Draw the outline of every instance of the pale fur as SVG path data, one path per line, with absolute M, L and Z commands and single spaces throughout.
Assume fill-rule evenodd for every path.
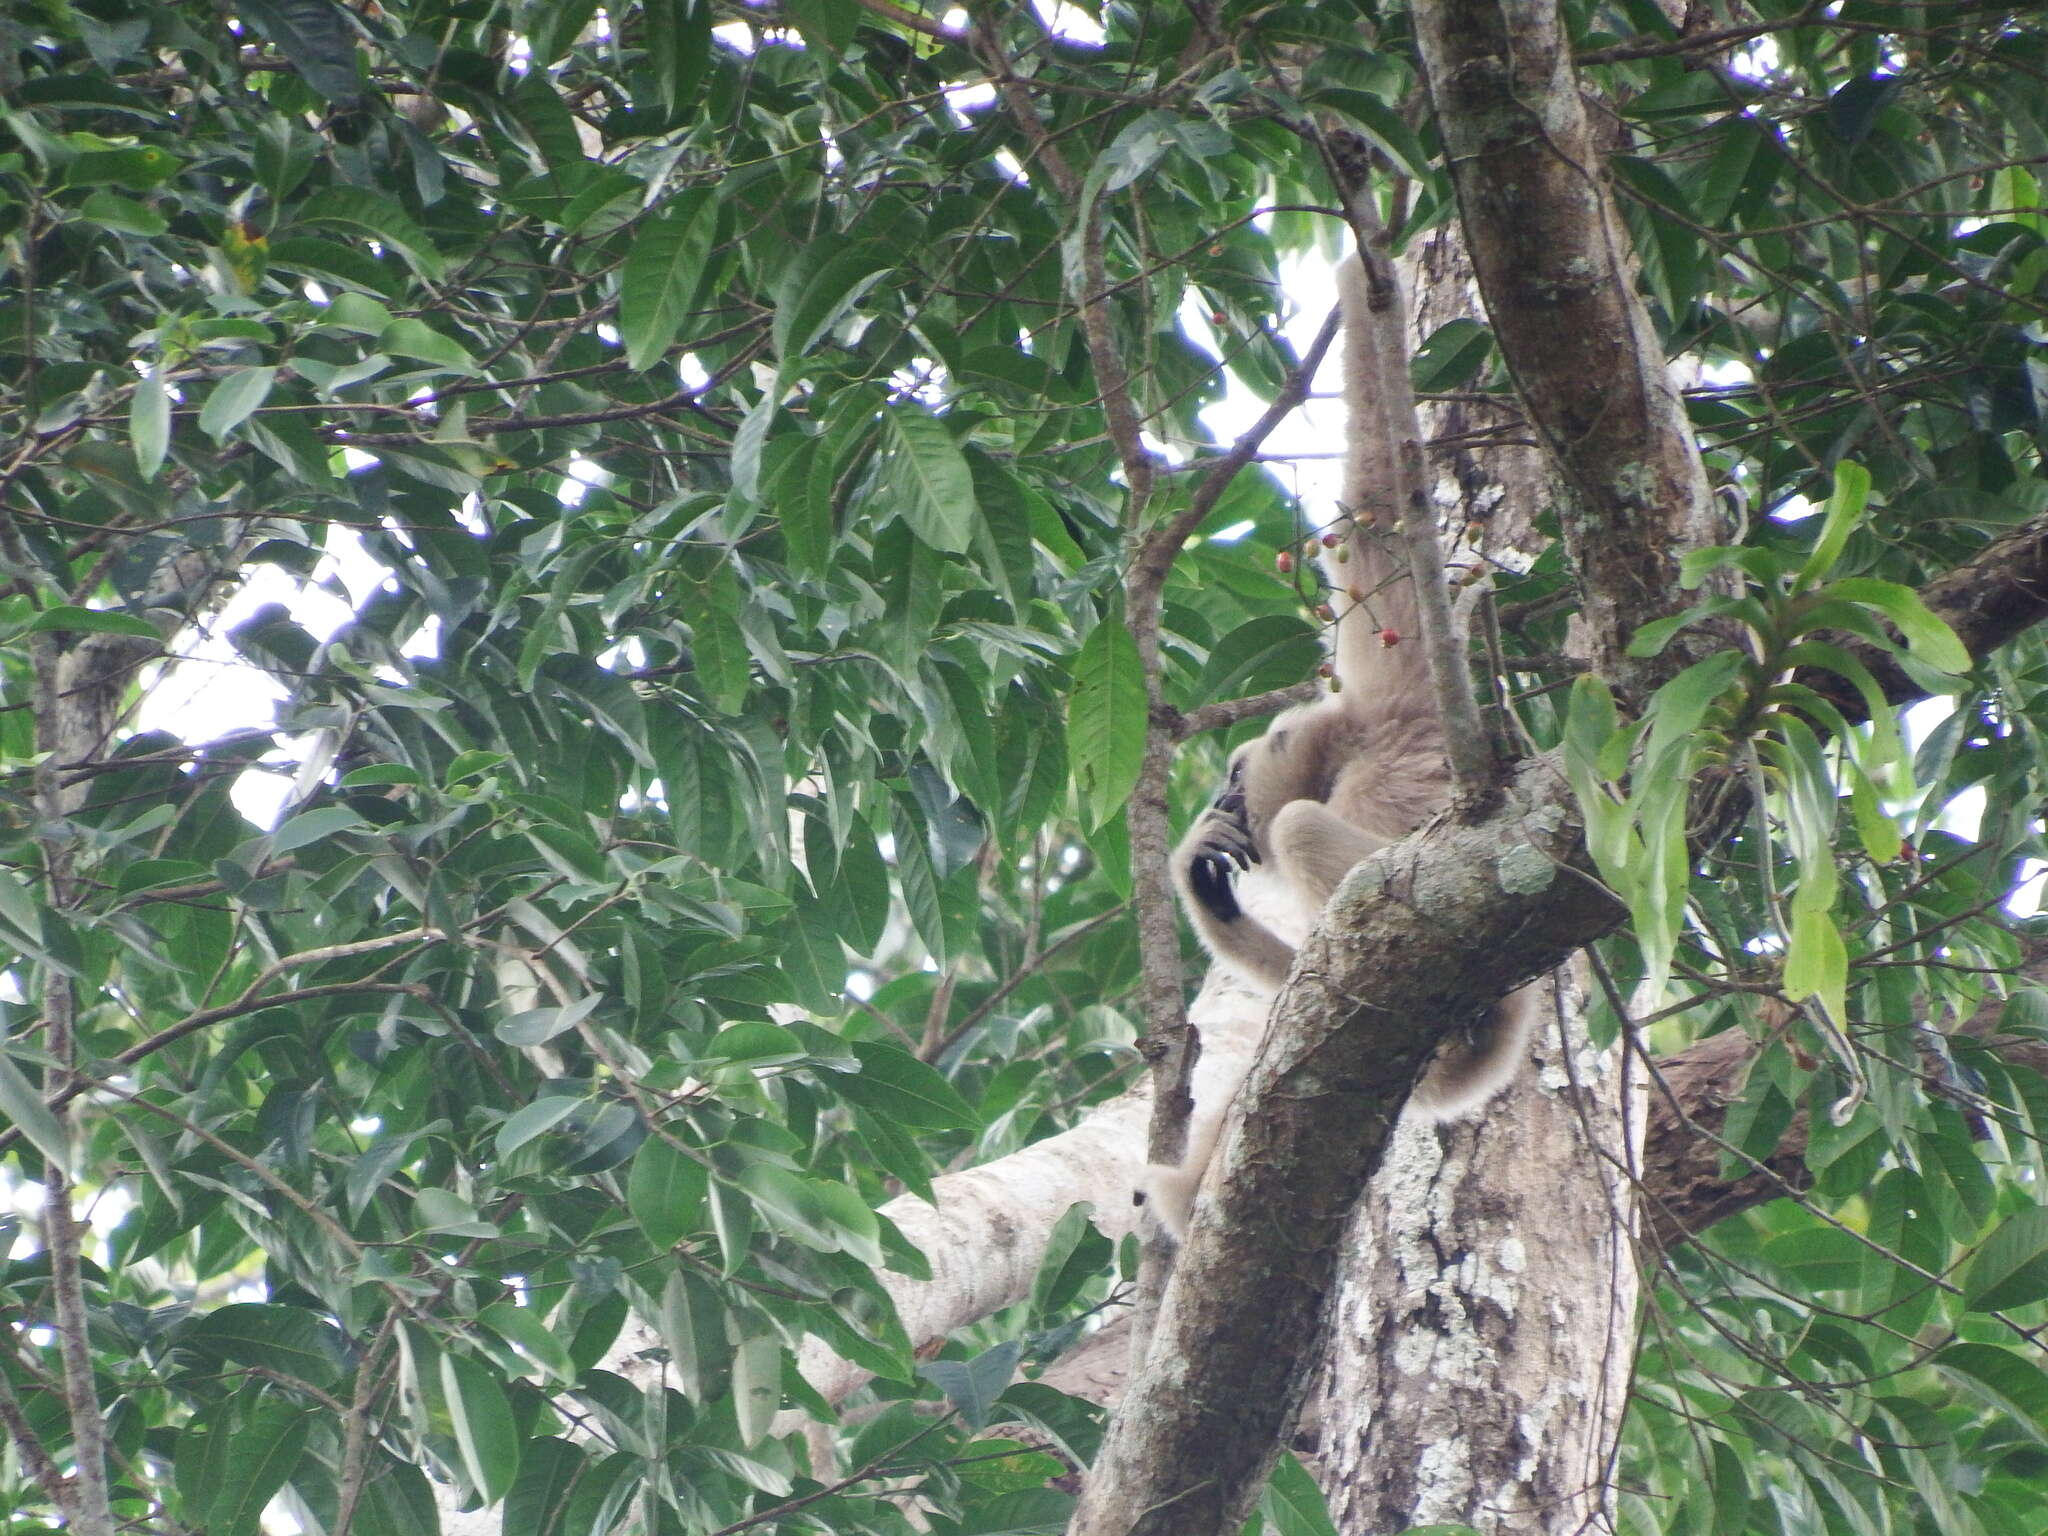
M 1257 864 L 1310 908 L 1320 910 L 1351 867 L 1408 834 L 1447 804 L 1450 785 L 1434 695 L 1419 637 L 1413 587 L 1390 528 L 1392 493 L 1363 423 L 1372 390 L 1370 364 L 1358 339 L 1365 325 L 1366 288 L 1355 257 L 1338 272 L 1347 334 L 1345 396 L 1352 420 L 1343 507 L 1348 560 L 1322 556 L 1336 615 L 1331 660 L 1340 691 L 1277 716 L 1264 735 L 1234 753 L 1227 782 L 1173 855 L 1173 872 L 1185 911 L 1211 955 L 1253 981 L 1278 990 L 1293 965 L 1294 948 L 1236 901 L 1235 877 Z M 1409 1101 L 1436 1120 L 1452 1119 L 1488 1100 L 1522 1063 L 1533 1014 L 1533 988 L 1512 995 L 1447 1040 Z M 1196 1105 L 1184 1162 L 1148 1169 L 1146 1199 L 1163 1226 L 1178 1239 L 1221 1133 L 1229 1097 Z

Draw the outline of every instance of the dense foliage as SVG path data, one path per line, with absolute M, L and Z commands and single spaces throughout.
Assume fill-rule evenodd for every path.
M 1147 719 L 1122 614 L 1127 498 L 1079 307 L 1077 202 L 1100 202 L 1110 337 L 1151 440 L 1170 461 L 1141 516 L 1179 511 L 1217 448 L 1201 415 L 1230 375 L 1270 399 L 1292 368 L 1280 257 L 1337 241 L 1314 123 L 1376 144 L 1404 242 L 1453 212 L 1398 6 L 1179 6 L 977 6 L 974 35 L 889 4 L 414 0 L 44 4 L 0 17 L 0 636 L 0 897 L 12 1254 L 0 1274 L 10 1530 L 53 1517 L 32 1449 L 73 1456 L 39 1178 L 66 1156 L 93 1231 L 82 1281 L 117 1515 L 141 1529 L 246 1534 L 280 1490 L 308 1530 L 433 1530 L 431 1473 L 529 1531 L 1057 1530 L 1063 1454 L 1091 1447 L 1092 1410 L 1009 1377 L 1020 1352 L 1052 1354 L 1120 1283 L 1109 1245 L 1073 1230 L 1031 1298 L 920 1367 L 874 1276 L 921 1266 L 876 1206 L 1057 1129 L 1133 1077 L 1137 972 L 1123 815 Z M 1921 681 L 1956 698 L 1909 755 L 1776 684 L 1779 668 L 1835 665 L 1811 633 L 1915 616 L 1898 594 L 2046 508 L 2048 33 L 1994 9 L 1849 0 L 1828 18 L 1773 2 L 1749 38 L 1687 49 L 1649 4 L 1579 7 L 1588 79 L 1614 114 L 1615 174 L 1665 337 L 1709 365 L 1692 403 L 1712 471 L 1740 493 L 1755 664 L 1665 707 L 1704 729 L 1629 803 L 1627 744 L 1580 689 L 1589 788 L 1669 833 L 1674 782 L 1734 762 L 1768 794 L 1714 858 L 1630 891 L 1646 931 L 1606 954 L 1614 1000 L 1671 959 L 1657 1046 L 1748 1027 L 1765 1045 L 1728 1135 L 1731 1175 L 1810 1111 L 1812 1194 L 1733 1219 L 1669 1259 L 1619 1477 L 1631 1531 L 2038 1531 L 2048 1389 L 2038 1358 L 2048 1231 L 2038 1200 L 2048 1085 L 2023 1059 L 1946 1030 L 2002 990 L 2026 939 L 2006 903 L 2040 847 L 2048 673 L 2031 638 L 1956 679 L 1936 635 Z M 1166 590 L 1163 697 L 1182 708 L 1297 681 L 1315 663 L 1315 616 L 1272 564 L 1321 518 L 1256 470 L 1236 477 Z M 179 680 L 154 655 L 218 634 L 281 691 L 274 727 L 215 738 L 134 711 Z M 875 1372 L 874 1403 L 843 1429 L 844 1486 L 822 1491 L 777 1409 L 833 1417 L 791 1363 L 811 1335 Z M 1505 644 L 1538 659 L 1563 650 L 1568 578 L 1554 550 L 1499 584 Z M 1467 321 L 1433 336 L 1416 368 L 1428 394 L 1507 397 L 1487 332 Z M 659 1330 L 673 1391 L 598 1369 L 630 1311 Z M 1558 673 L 1533 660 L 1512 675 L 1536 743 L 1563 732 Z M 275 777 L 280 821 L 256 826 L 232 799 L 251 774 Z M 300 586 L 342 599 L 346 621 L 317 630 Z M 1791 943 L 1793 1010 L 1759 1005 Z M 2040 994 L 2022 992 L 2006 1027 L 2048 1030 Z M 1214 770 L 1208 749 L 1185 754 L 1188 803 Z

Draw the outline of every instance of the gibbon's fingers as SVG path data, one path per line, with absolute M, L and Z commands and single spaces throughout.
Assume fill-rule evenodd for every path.
M 1225 855 L 1242 869 L 1249 870 L 1253 864 L 1262 862 L 1257 845 L 1241 821 L 1212 816 L 1201 837 L 1201 848 L 1204 853 Z

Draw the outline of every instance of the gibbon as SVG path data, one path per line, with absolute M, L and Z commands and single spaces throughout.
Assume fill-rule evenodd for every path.
M 1257 866 L 1284 885 L 1309 911 L 1320 911 L 1351 867 L 1410 833 L 1449 802 L 1450 782 L 1433 689 L 1417 627 L 1417 599 L 1391 525 L 1393 487 L 1381 483 L 1368 433 L 1358 429 L 1373 385 L 1365 344 L 1367 290 L 1363 268 L 1355 257 L 1344 263 L 1337 276 L 1347 338 L 1344 395 L 1353 421 L 1342 502 L 1349 524 L 1321 555 L 1336 612 L 1331 660 L 1336 692 L 1276 716 L 1264 735 L 1232 753 L 1224 785 L 1173 854 L 1174 880 L 1191 923 L 1213 957 L 1252 982 L 1278 990 L 1292 966 L 1295 950 L 1237 901 L 1235 878 Z M 1521 1064 L 1533 1010 L 1531 988 L 1505 999 L 1444 1043 L 1409 1101 L 1437 1121 L 1453 1118 L 1489 1099 Z M 1146 1194 L 1168 1233 L 1180 1238 L 1228 1108 L 1228 1096 L 1196 1107 L 1182 1164 L 1149 1169 Z

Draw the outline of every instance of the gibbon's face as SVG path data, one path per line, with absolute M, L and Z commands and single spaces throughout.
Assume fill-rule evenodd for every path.
M 1284 789 L 1276 795 L 1276 780 L 1286 777 L 1284 757 L 1288 743 L 1288 732 L 1278 727 L 1237 747 L 1229 757 L 1225 784 L 1216 801 L 1218 808 L 1242 817 L 1255 841 L 1262 841 L 1265 828 L 1279 808 L 1292 794 Z

